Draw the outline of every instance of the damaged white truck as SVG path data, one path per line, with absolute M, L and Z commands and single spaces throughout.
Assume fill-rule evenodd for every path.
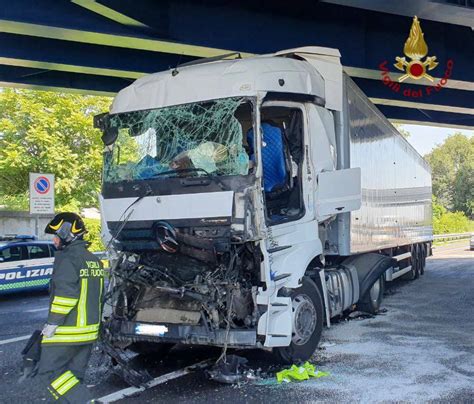
M 381 303 L 385 282 L 403 276 L 414 279 L 423 273 L 432 242 L 431 175 L 428 165 L 343 71 L 337 49 L 307 47 L 244 59 L 227 57 L 201 60 L 142 78 L 118 93 L 109 112 L 96 117 L 94 124 L 102 130 L 105 147 L 101 205 L 103 237 L 117 253 L 106 298 L 112 309 L 105 320 L 103 334 L 115 346 L 139 351 L 164 349 L 176 343 L 271 349 L 285 363 L 308 359 L 317 348 L 324 324 L 329 326 L 331 319 L 357 307 L 361 310 L 376 313 Z

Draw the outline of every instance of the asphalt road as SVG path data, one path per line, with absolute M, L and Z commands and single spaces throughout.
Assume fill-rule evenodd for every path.
M 323 342 L 311 361 L 318 369 L 330 372 L 329 376 L 299 383 L 277 385 L 272 374 L 280 368 L 274 363 L 270 354 L 262 351 L 250 351 L 237 353 L 248 358 L 250 367 L 255 370 L 261 369 L 264 378 L 257 382 L 238 385 L 223 385 L 207 380 L 203 371 L 193 372 L 144 391 L 137 396 L 118 401 L 124 403 L 151 403 L 192 402 L 199 403 L 289 402 L 293 403 L 314 402 L 474 402 L 474 252 L 467 250 L 468 240 L 439 247 L 435 251 L 435 256 L 429 259 L 424 276 L 412 282 L 395 281 L 387 291 L 383 305 L 387 311 L 373 318 L 344 320 L 323 331 Z M 45 322 L 48 298 L 45 294 L 21 295 L 0 296 L 0 380 L 1 386 L 0 403 L 24 402 L 37 403 L 50 402 L 47 394 L 35 378 L 22 385 L 16 383 L 21 367 L 20 353 L 26 341 L 4 342 L 10 339 L 27 335 Z M 209 358 L 217 358 L 219 350 L 197 347 L 177 347 L 163 360 L 138 356 L 133 359 L 134 363 L 149 370 L 153 376 L 164 375 Z M 85 380 L 97 398 L 128 387 L 119 377 L 108 370 L 106 357 L 95 351 Z

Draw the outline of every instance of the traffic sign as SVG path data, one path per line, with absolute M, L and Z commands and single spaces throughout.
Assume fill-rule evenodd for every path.
M 34 182 L 34 187 L 36 192 L 42 195 L 43 195 L 47 194 L 50 189 L 50 182 L 47 177 L 43 176 L 39 176 Z
M 54 214 L 54 174 L 29 173 L 30 183 L 30 214 Z

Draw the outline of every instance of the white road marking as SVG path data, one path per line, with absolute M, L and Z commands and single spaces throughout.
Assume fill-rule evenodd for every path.
M 32 313 L 36 312 L 45 311 L 49 310 L 49 307 L 45 307 L 47 308 L 42 308 L 27 310 L 24 312 L 28 313 Z
M 166 382 L 186 375 L 192 372 L 194 367 L 207 363 L 207 361 L 203 361 L 196 364 L 161 376 L 157 377 L 146 383 L 144 387 L 132 387 L 126 388 L 102 397 L 95 399 L 100 402 L 105 403 L 111 403 L 125 398 L 144 391 L 158 385 Z
M 15 342 L 21 341 L 29 339 L 31 335 L 25 335 L 27 336 L 22 336 L 9 339 L 0 341 L 0 345 L 2 345 Z

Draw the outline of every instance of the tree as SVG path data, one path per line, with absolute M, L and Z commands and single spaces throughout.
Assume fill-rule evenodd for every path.
M 28 172 L 55 173 L 55 197 L 57 210 L 78 210 L 83 207 L 97 206 L 97 193 L 100 189 L 100 181 L 102 165 L 102 145 L 100 131 L 93 128 L 93 115 L 109 110 L 110 98 L 51 92 L 11 89 L 3 89 L 0 94 L 0 203 L 14 209 L 26 209 L 28 204 Z
M 424 157 L 431 165 L 433 181 L 433 193 L 441 204 L 450 210 L 460 210 L 472 217 L 474 200 L 473 196 L 474 148 L 474 137 L 470 138 L 459 133 L 456 133 L 446 139 L 444 143 L 438 146 Z
M 453 206 L 454 210 L 462 211 L 473 220 L 474 216 L 474 161 L 471 160 L 466 162 L 461 166 L 456 175 L 454 186 Z
M 401 124 L 393 123 L 393 125 L 404 138 L 407 139 L 411 136 L 410 132 L 405 129 L 403 124 Z

